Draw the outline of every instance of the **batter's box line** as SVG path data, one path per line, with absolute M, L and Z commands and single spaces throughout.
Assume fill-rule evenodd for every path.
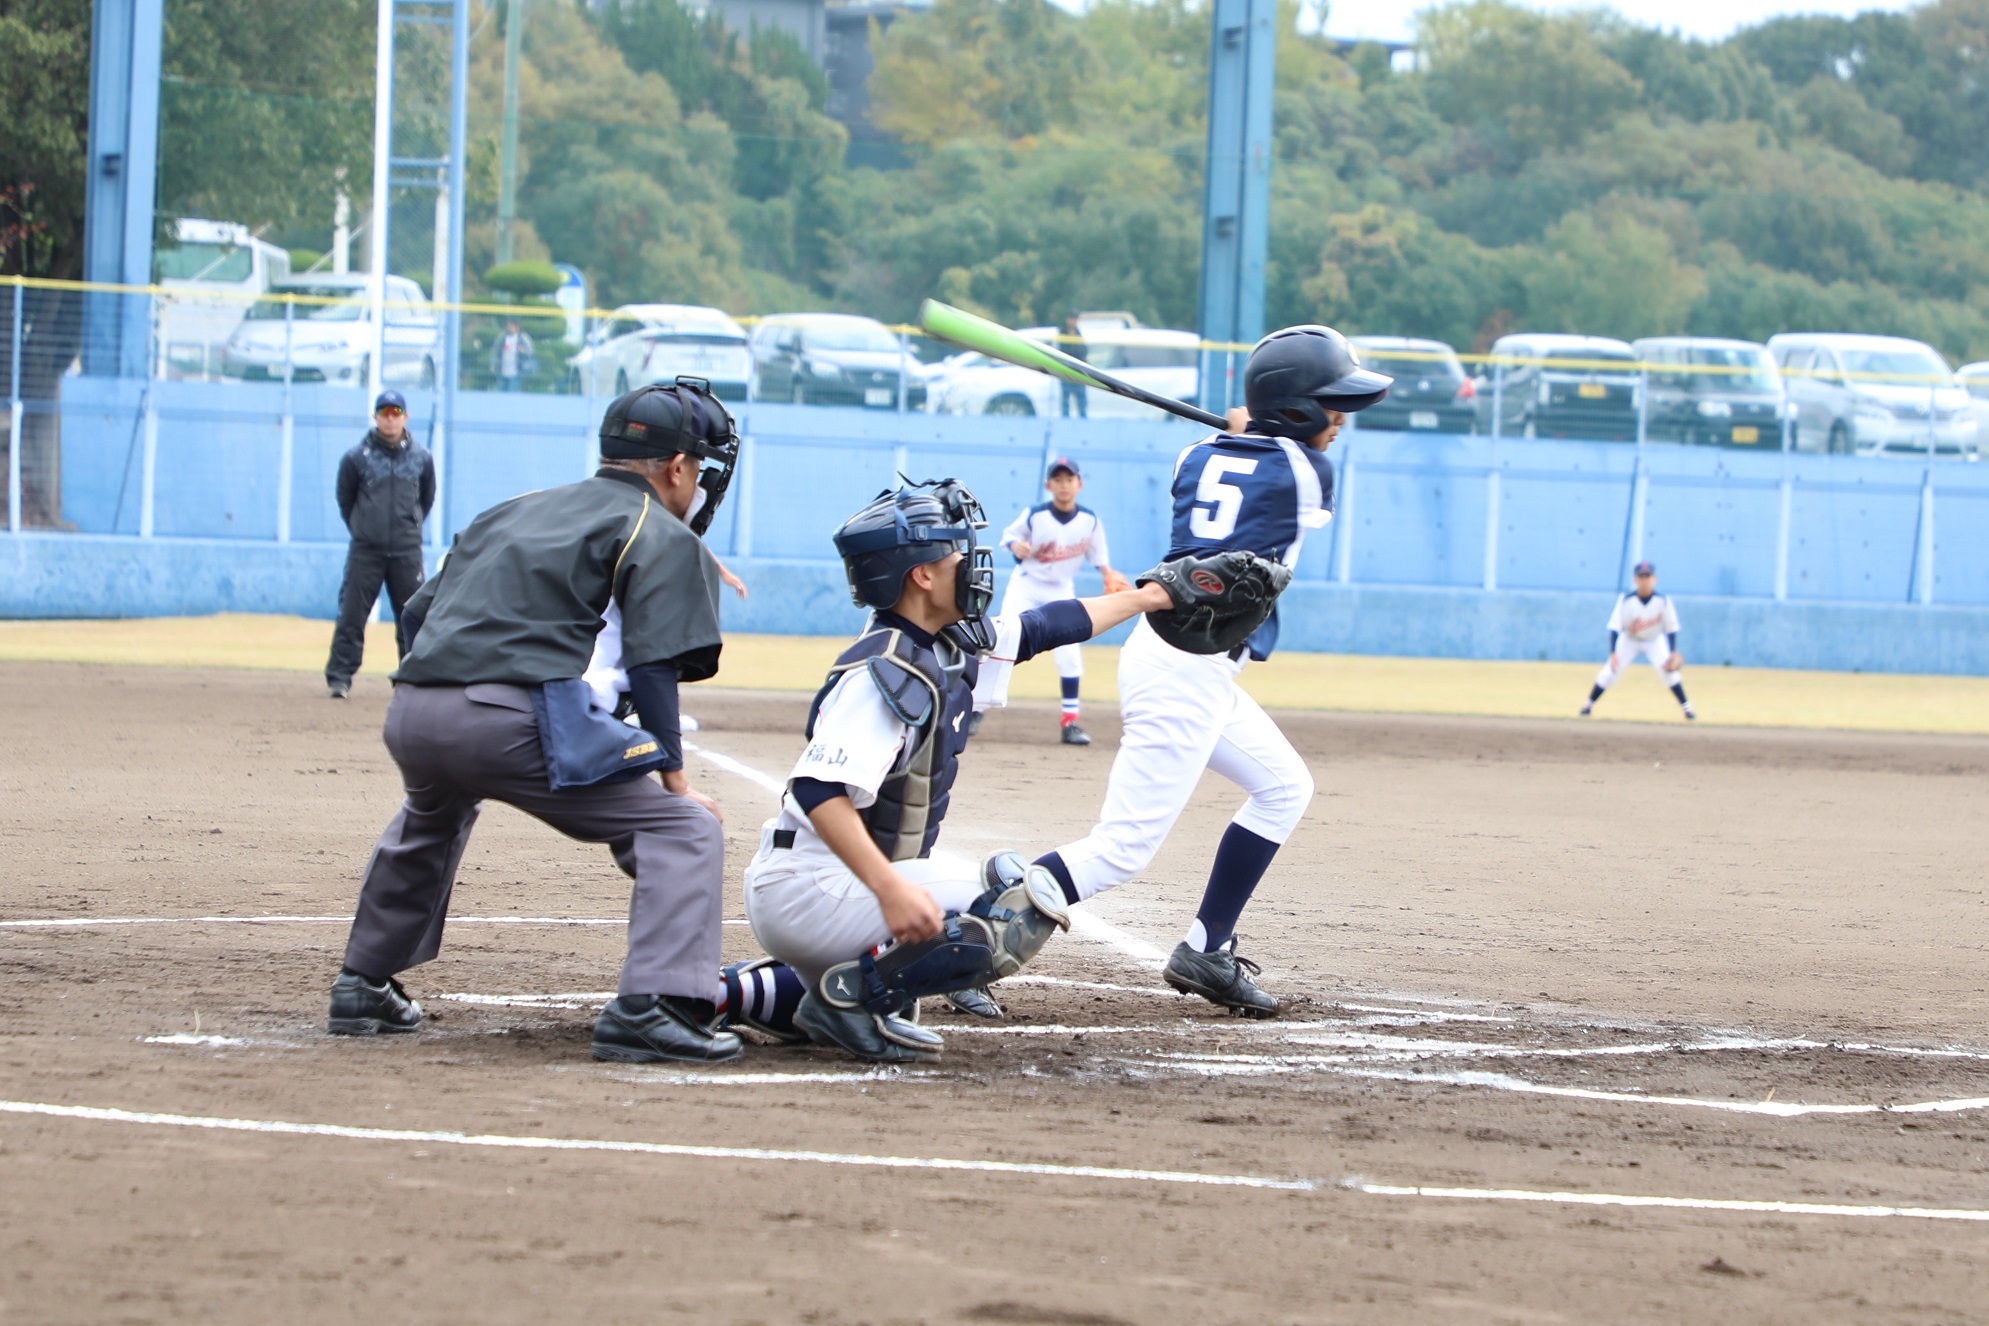
M 213 925 L 352 924 L 352 916 L 261 915 L 251 916 L 206 915 L 182 917 L 127 917 L 37 918 L 0 920 L 0 929 L 53 929 L 186 924 Z M 628 926 L 627 916 L 599 918 L 573 917 L 460 916 L 450 915 L 449 925 L 505 925 L 571 927 Z M 726 926 L 745 926 L 749 922 L 740 918 L 727 918 L 721 922 Z
M 1456 1201 L 1498 1201 L 1584 1206 L 1702 1210 L 1731 1213 L 1821 1216 L 1862 1219 L 1917 1219 L 1989 1223 L 1989 1210 L 1888 1205 L 1884 1206 L 1558 1191 L 1393 1185 L 1349 1177 L 1336 1183 L 1293 1178 L 1037 1163 L 580 1139 L 543 1138 L 182 1115 L 0 1099 L 0 1112 L 82 1121 L 353 1140 L 541 1151 L 593 1152 L 885 1169 L 967 1172 L 1118 1183 L 1228 1187 L 1326 1195 L 1335 1192 L 1387 1198 Z

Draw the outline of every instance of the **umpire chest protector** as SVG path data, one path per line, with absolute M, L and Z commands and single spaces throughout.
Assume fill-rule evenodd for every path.
M 891 862 L 921 858 L 930 854 L 945 816 L 971 711 L 979 661 L 942 635 L 933 646 L 922 645 L 901 629 L 880 625 L 857 639 L 835 662 L 810 707 L 806 733 L 812 739 L 822 703 L 846 673 L 863 671 L 894 715 L 911 729 L 903 752 L 879 789 L 874 803 L 860 813 L 874 842 Z

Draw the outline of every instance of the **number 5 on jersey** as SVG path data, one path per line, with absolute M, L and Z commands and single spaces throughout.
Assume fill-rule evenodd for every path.
M 1241 487 L 1223 481 L 1227 475 L 1248 475 L 1257 471 L 1258 460 L 1211 452 L 1199 478 L 1196 495 L 1197 504 L 1190 516 L 1190 531 L 1195 538 L 1219 542 L 1227 539 L 1235 530 L 1244 497 Z M 1212 509 L 1204 510 L 1200 503 L 1208 503 Z

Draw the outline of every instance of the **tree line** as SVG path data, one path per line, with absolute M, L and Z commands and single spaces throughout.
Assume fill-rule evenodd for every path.
M 1278 46 L 1268 316 L 1273 324 L 1321 319 L 1350 331 L 1432 336 L 1468 350 L 1507 330 L 1567 330 L 1625 337 L 1676 331 L 1761 338 L 1784 329 L 1844 329 L 1916 335 L 1960 359 L 1989 357 L 1989 0 L 1940 0 L 1900 13 L 1778 19 L 1708 44 L 1600 14 L 1544 15 L 1493 0 L 1426 11 L 1415 69 L 1397 70 L 1381 48 L 1329 42 L 1286 7 Z M 521 76 L 519 254 L 581 265 L 598 303 L 679 299 L 749 313 L 826 306 L 902 321 L 931 293 L 1016 324 L 1057 322 L 1076 309 L 1123 308 L 1156 325 L 1193 327 L 1198 276 L 1208 11 L 1189 0 L 1098 0 L 1080 17 L 1040 0 L 943 0 L 872 32 L 871 119 L 902 143 L 901 169 L 851 166 L 822 73 L 784 32 L 732 32 L 667 0 L 527 0 Z M 350 0 L 169 0 L 160 212 L 240 220 L 296 247 L 324 248 L 338 170 L 362 193 L 370 174 L 373 5 Z M 11 124 L 1 143 L 0 223 L 8 271 L 79 275 L 88 0 L 0 0 L 0 77 Z M 504 7 L 473 3 L 469 269 L 480 272 L 493 254 Z M 29 185 L 28 222 L 6 208 Z

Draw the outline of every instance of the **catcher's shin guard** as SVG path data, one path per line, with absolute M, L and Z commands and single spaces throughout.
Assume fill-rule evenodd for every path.
M 986 888 L 965 913 L 948 915 L 939 935 L 916 943 L 900 945 L 829 968 L 820 981 L 820 996 L 832 1006 L 847 1009 L 861 1008 L 879 1014 L 901 1014 L 924 995 L 941 995 L 987 984 L 1019 971 L 1059 929 L 1068 929 L 1069 917 L 1061 889 L 1047 869 L 1027 864 L 1016 852 L 1000 852 L 987 858 L 981 867 Z

